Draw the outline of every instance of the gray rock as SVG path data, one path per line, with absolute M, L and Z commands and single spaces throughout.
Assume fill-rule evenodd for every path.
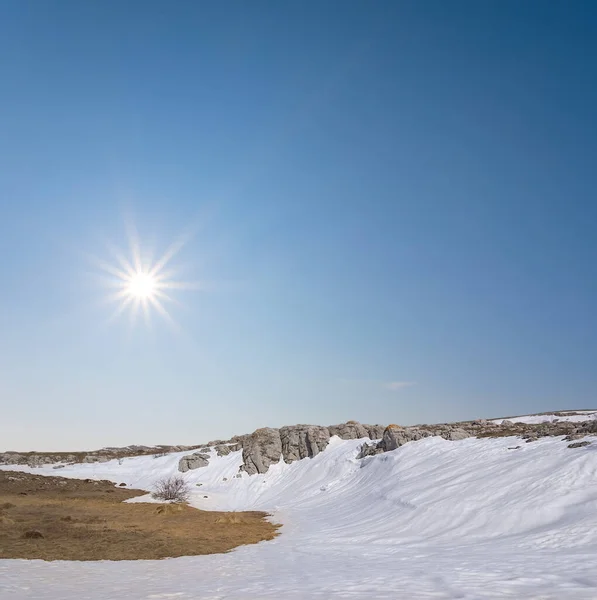
M 331 436 L 335 435 L 345 440 L 352 439 L 359 439 L 369 437 L 369 431 L 361 424 L 355 421 L 349 421 L 349 422 L 341 424 L 329 426 L 328 429 Z
M 245 471 L 250 475 L 258 473 L 265 473 L 271 464 L 278 463 L 282 455 L 282 446 L 279 431 L 273 428 L 262 428 L 257 430 L 242 441 L 243 455 L 243 464 L 241 469 Z
M 589 445 L 593 442 L 589 441 L 581 441 L 583 442 L 578 442 L 570 444 L 566 447 L 571 448 L 577 448 L 584 447 Z
M 231 448 L 227 445 L 221 444 L 223 445 L 219 445 L 215 446 L 215 448 L 216 452 L 219 457 L 225 456 L 231 453 Z
M 111 457 L 104 455 L 91 454 L 86 456 L 85 456 L 82 461 L 84 463 L 103 463 L 107 462 L 112 459 L 111 458 Z
M 368 433 L 368 437 L 372 440 L 380 440 L 382 437 L 385 430 L 385 426 L 377 424 L 379 425 L 364 425 Z
M 283 458 L 286 463 L 291 463 L 297 460 L 314 457 L 326 448 L 329 442 L 330 436 L 330 432 L 327 427 L 307 425 L 283 426 L 279 431 Z
M 183 473 L 188 471 L 207 466 L 209 462 L 209 455 L 198 452 L 188 455 L 184 456 L 179 460 L 178 470 Z
M 385 452 L 394 450 L 408 442 L 417 440 L 434 435 L 430 432 L 416 427 L 403 427 L 396 425 L 389 425 L 384 431 L 380 445 Z
M 364 443 L 360 448 L 359 452 L 356 458 L 361 459 L 367 456 L 371 456 L 379 454 L 384 451 L 379 443 L 375 444 L 370 444 Z
M 446 435 L 446 439 L 453 441 L 461 440 L 466 439 L 473 436 L 472 434 L 461 428 L 453 428 L 448 431 Z
M 235 436 L 229 440 L 228 445 L 231 451 L 236 451 L 241 450 L 244 446 L 245 442 L 251 437 L 249 433 L 248 435 Z

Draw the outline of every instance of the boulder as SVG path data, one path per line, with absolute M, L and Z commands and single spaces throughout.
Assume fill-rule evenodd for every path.
M 231 453 L 231 449 L 228 445 L 222 444 L 223 445 L 219 445 L 215 446 L 215 448 L 216 452 L 219 457 L 225 456 Z
M 282 446 L 279 431 L 273 428 L 262 428 L 257 430 L 242 441 L 243 456 L 243 464 L 240 469 L 251 475 L 258 473 L 265 473 L 271 464 L 278 463 L 282 455 Z
M 179 460 L 178 470 L 183 473 L 188 471 L 207 466 L 209 462 L 209 455 L 199 452 L 184 456 Z
M 450 428 L 446 433 L 445 439 L 453 441 L 461 440 L 466 439 L 473 436 L 472 434 L 461 428 Z
M 371 456 L 382 453 L 384 451 L 379 443 L 370 444 L 364 443 L 360 448 L 357 458 L 361 459 L 367 456 Z
M 329 426 L 328 429 L 331 436 L 335 435 L 345 440 L 354 439 L 359 439 L 369 437 L 369 431 L 361 424 L 355 421 L 349 421 L 349 422 L 341 424 Z
M 589 445 L 593 442 L 589 441 L 580 441 L 582 442 L 578 442 L 570 444 L 566 447 L 571 448 L 577 448 L 584 447 Z
M 379 440 L 383 437 L 383 433 L 385 430 L 385 426 L 377 424 L 379 425 L 364 425 L 368 433 L 368 437 L 372 440 Z
M 279 431 L 283 458 L 286 463 L 291 463 L 297 460 L 314 457 L 326 448 L 329 442 L 330 436 L 330 432 L 327 427 L 307 425 L 283 426 Z
M 391 424 L 384 431 L 380 445 L 383 451 L 392 451 L 410 441 L 414 441 L 433 434 L 432 433 L 415 427 L 400 427 L 402 426 Z

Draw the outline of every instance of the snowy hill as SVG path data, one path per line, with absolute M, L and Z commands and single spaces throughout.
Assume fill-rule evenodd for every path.
M 501 424 L 506 420 L 513 423 L 534 424 L 560 422 L 580 422 L 597 420 L 597 410 L 578 410 L 576 411 L 565 411 L 554 413 L 548 413 L 536 415 L 527 415 L 514 417 L 510 417 L 506 419 L 496 419 L 491 422 Z
M 393 451 L 360 459 L 355 458 L 364 440 L 343 440 L 333 436 L 326 450 L 314 457 L 287 464 L 280 461 L 263 474 L 235 476 L 242 461 L 240 450 L 221 457 L 213 453 L 207 467 L 183 474 L 193 486 L 192 504 L 202 509 L 260 509 L 273 512 L 274 519 L 285 524 L 276 540 L 238 549 L 230 554 L 192 557 L 157 562 L 47 563 L 32 561 L 0 561 L 0 598 L 63 600 L 120 598 L 233 599 L 434 598 L 596 599 L 597 590 L 597 444 L 572 449 L 558 437 L 546 437 L 525 445 L 517 437 L 448 441 L 434 436 L 411 442 Z M 163 475 L 176 473 L 182 452 L 160 457 L 143 456 L 101 463 L 71 465 L 56 471 L 47 465 L 33 472 L 72 477 L 100 478 L 147 489 Z

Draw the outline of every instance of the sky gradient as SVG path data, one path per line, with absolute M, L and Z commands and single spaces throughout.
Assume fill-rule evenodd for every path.
M 352 419 L 372 423 L 432 422 L 597 406 L 597 118 L 597 6 L 591 2 L 438 1 L 214 2 L 45 2 L 6 0 L 0 5 L 0 238 L 0 450 L 70 450 L 139 443 L 200 443 L 269 426 L 300 423 L 332 424 Z M 149 326 L 140 318 L 132 329 L 127 314 L 108 322 L 113 311 L 93 257 L 110 261 L 109 243 L 127 250 L 127 223 L 136 225 L 144 255 L 160 256 L 175 240 L 187 240 L 172 261 L 182 279 L 205 282 L 205 289 L 179 292 L 169 310 L 179 327 L 174 329 L 154 312 Z

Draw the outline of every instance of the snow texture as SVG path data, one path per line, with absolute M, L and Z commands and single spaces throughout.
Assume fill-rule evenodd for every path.
M 571 415 L 561 414 L 558 415 L 554 414 L 530 415 L 508 418 L 509 419 L 498 419 L 491 421 L 494 423 L 499 425 L 505 420 L 507 420 L 513 423 L 534 424 L 548 423 L 560 421 L 579 422 L 597 420 L 597 411 L 590 410 L 592 411 L 573 411 L 579 414 L 569 414 Z
M 355 459 L 362 440 L 342 440 L 333 436 L 327 449 L 313 458 L 272 465 L 266 474 L 234 478 L 242 461 L 240 450 L 219 458 L 213 451 L 207 467 L 183 474 L 194 487 L 192 503 L 199 508 L 218 510 L 260 509 L 273 512 L 273 519 L 284 524 L 276 540 L 240 548 L 228 554 L 179 558 L 160 561 L 84 562 L 0 561 L 0 599 L 5 600 L 133 600 L 364 599 L 487 599 L 596 600 L 597 588 L 597 444 L 570 450 L 561 438 L 545 437 L 527 445 L 516 438 L 447 440 L 435 437 L 409 443 L 394 451 L 360 460 Z M 161 476 L 175 474 L 182 452 L 156 458 L 145 456 L 104 463 L 71 465 L 57 471 L 49 467 L 16 469 L 43 474 L 112 480 L 148 490 Z

